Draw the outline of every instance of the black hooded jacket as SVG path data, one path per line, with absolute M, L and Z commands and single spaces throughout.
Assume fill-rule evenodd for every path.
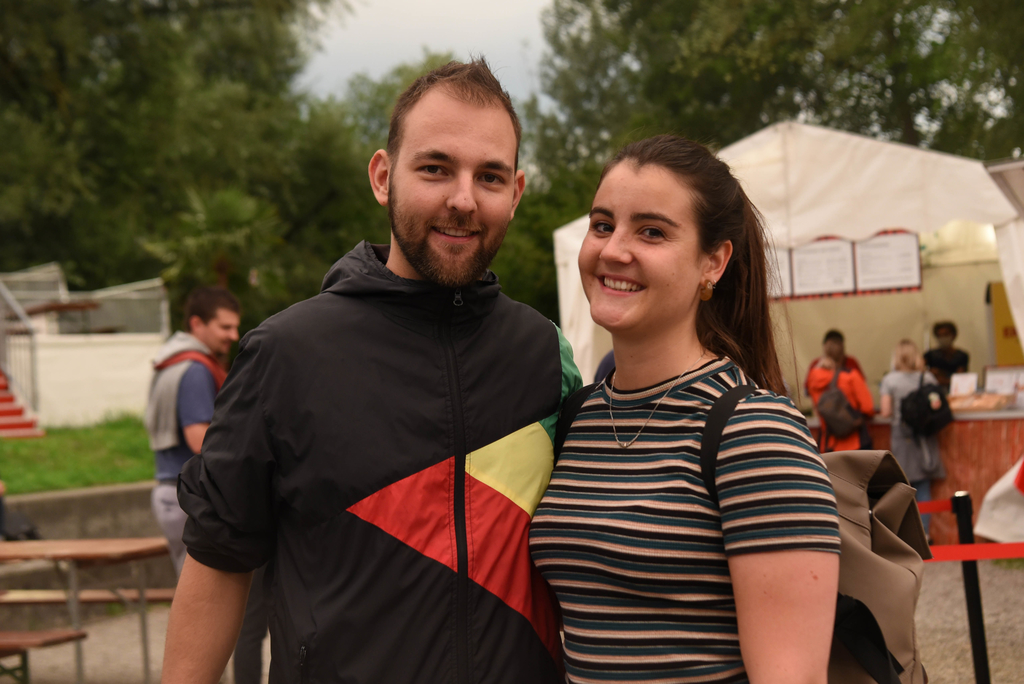
M 528 525 L 548 481 L 553 463 L 552 438 L 560 402 L 581 384 L 567 344 L 556 327 L 533 310 L 502 295 L 494 274 L 461 291 L 403 279 L 386 270 L 384 250 L 362 243 L 330 269 L 320 294 L 269 319 L 242 340 L 237 360 L 220 394 L 201 454 L 187 462 L 179 482 L 179 502 L 189 516 L 184 535 L 189 554 L 207 566 L 233 572 L 249 571 L 269 562 L 272 647 L 271 682 L 514 684 L 559 681 L 559 641 L 549 593 L 529 558 Z

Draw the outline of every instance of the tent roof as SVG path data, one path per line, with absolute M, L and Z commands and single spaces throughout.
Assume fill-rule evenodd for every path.
M 1022 219 L 1024 219 L 1024 159 L 1014 159 L 1012 160 L 995 161 L 986 164 L 987 171 L 1009 200 L 1017 210 Z
M 807 124 L 788 122 L 772 125 L 721 150 L 719 156 L 730 164 L 754 204 L 764 214 L 778 248 L 796 247 L 827 234 L 854 240 L 863 240 L 885 229 L 899 228 L 919 232 L 934 232 L 952 220 L 966 220 L 984 224 L 1004 225 L 1016 218 L 1018 213 L 991 179 L 983 162 Z

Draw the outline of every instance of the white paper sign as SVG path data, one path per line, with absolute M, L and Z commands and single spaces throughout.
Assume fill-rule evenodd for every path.
M 789 249 L 775 249 L 768 252 L 770 262 L 769 287 L 769 296 L 773 298 L 788 297 L 792 296 L 792 289 L 790 254 Z
M 849 240 L 829 239 L 814 242 L 792 250 L 793 295 L 798 296 L 854 292 L 855 288 L 853 248 Z
M 856 260 L 856 286 L 858 291 L 884 290 L 917 287 L 921 287 L 920 251 L 917 234 L 911 233 L 894 233 L 881 235 L 856 243 L 854 249 Z
M 977 389 L 978 373 L 955 373 L 951 375 L 949 396 L 963 396 L 973 394 Z
M 1006 395 L 1015 395 L 1021 386 L 1020 382 L 1024 374 L 1017 368 L 985 368 L 985 392 Z

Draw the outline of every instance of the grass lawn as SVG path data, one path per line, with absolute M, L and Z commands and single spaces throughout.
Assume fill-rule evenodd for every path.
M 0 478 L 5 482 L 9 494 L 65 489 L 104 484 L 135 482 L 152 478 L 154 473 L 153 456 L 141 418 L 133 417 L 121 417 L 92 427 L 47 429 L 45 438 L 23 440 L 0 440 Z

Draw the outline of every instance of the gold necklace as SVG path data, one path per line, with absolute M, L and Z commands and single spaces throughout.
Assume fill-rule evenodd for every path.
M 613 436 L 615 440 L 621 448 L 628 448 L 637 441 L 640 435 L 654 415 L 664 398 L 671 392 L 682 377 L 697 367 L 700 362 L 706 355 L 706 350 L 702 349 L 702 353 L 695 362 L 678 376 L 674 380 L 666 392 L 660 397 L 649 415 L 633 438 L 625 442 L 621 441 L 618 436 L 613 413 L 613 394 L 614 390 L 610 378 L 608 383 L 609 389 L 608 411 L 611 424 L 613 431 Z

